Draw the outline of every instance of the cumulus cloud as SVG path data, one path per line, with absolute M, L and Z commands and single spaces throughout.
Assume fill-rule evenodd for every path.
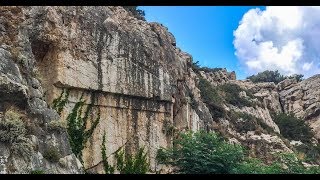
M 245 67 L 248 75 L 266 70 L 277 70 L 286 75 L 297 74 L 303 74 L 307 77 L 320 73 L 320 7 L 288 7 L 280 6 L 278 7 L 266 7 L 265 11 L 258 8 L 252 9 L 245 13 L 240 22 L 238 27 L 234 32 L 234 46 L 236 51 L 235 54 L 240 61 L 241 65 Z

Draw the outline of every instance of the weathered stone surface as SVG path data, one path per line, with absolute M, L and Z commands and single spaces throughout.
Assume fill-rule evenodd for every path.
M 35 30 L 30 23 L 35 20 L 31 15 L 35 15 L 38 13 L 30 13 L 30 7 L 0 7 L 0 20 L 3 25 L 0 40 L 0 107 L 0 120 L 2 131 L 6 131 L 4 120 L 2 114 L 7 112 L 10 108 L 14 113 L 22 115 L 23 122 L 26 129 L 26 134 L 22 133 L 24 137 L 22 137 L 23 141 L 8 142 L 2 139 L 5 142 L 0 142 L 0 155 L 1 159 L 0 168 L 1 173 L 29 173 L 33 170 L 42 170 L 47 173 L 83 173 L 81 168 L 75 169 L 75 162 L 66 167 L 59 167 L 59 163 L 49 163 L 44 159 L 42 154 L 47 147 L 46 136 L 53 136 L 57 138 L 58 149 L 63 157 L 71 155 L 67 134 L 64 130 L 55 133 L 47 131 L 45 124 L 48 122 L 58 120 L 59 116 L 56 112 L 49 108 L 47 102 L 43 100 L 43 91 L 41 83 L 41 78 L 35 74 L 37 68 L 34 56 L 38 55 L 33 53 L 32 44 L 29 40 L 35 40 Z M 24 154 L 20 154 L 30 145 L 31 149 L 30 153 Z M 76 157 L 72 156 L 73 161 L 77 161 Z M 13 151 L 14 147 L 18 153 Z M 35 9 L 39 9 L 37 6 Z
M 319 127 L 320 121 L 320 89 L 319 91 L 320 83 L 320 78 L 319 74 L 309 78 L 298 83 L 294 83 L 290 85 L 290 88 L 286 88 L 280 92 L 281 101 L 283 105 L 285 113 L 293 113 L 297 116 L 302 118 L 306 120 L 307 122 L 314 130 L 318 139 L 320 138 L 320 125 Z
M 114 153 L 123 146 L 128 153 L 136 152 L 139 147 L 146 147 L 152 171 L 170 172 L 170 168 L 158 164 L 155 159 L 157 150 L 161 147 L 171 147 L 174 135 L 167 133 L 166 128 L 180 131 L 193 130 L 219 131 L 233 143 L 245 145 L 251 149 L 253 156 L 269 156 L 274 152 L 281 151 L 292 152 L 291 146 L 275 134 L 258 133 L 258 130 L 241 133 L 237 132 L 228 116 L 217 118 L 210 112 L 208 104 L 204 102 L 198 87 L 199 79 L 204 78 L 214 87 L 227 83 L 237 84 L 244 90 L 239 92 L 240 96 L 252 102 L 252 106 L 238 107 L 222 102 L 223 109 L 227 112 L 231 110 L 248 114 L 260 119 L 276 133 L 281 133 L 278 127 L 271 117 L 272 113 L 291 112 L 306 120 L 320 138 L 320 109 L 319 75 L 298 83 L 292 79 L 286 79 L 277 85 L 273 83 L 254 83 L 249 80 L 236 80 L 236 74 L 225 69 L 209 71 L 192 71 L 192 56 L 176 47 L 176 40 L 166 27 L 158 23 L 150 23 L 134 17 L 122 7 L 90 7 L 0 7 L 0 94 L 0 114 L 5 112 L 12 106 L 22 112 L 26 120 L 25 124 L 28 131 L 27 138 L 34 150 L 27 161 L 20 155 L 11 155 L 11 145 L 0 141 L 0 173 L 27 173 L 33 170 L 42 169 L 49 173 L 82 173 L 84 169 L 93 173 L 104 173 L 101 154 L 101 146 L 104 132 L 106 136 L 106 148 L 109 164 L 115 164 Z M 83 165 L 71 151 L 67 132 L 62 128 L 50 128 L 50 123 L 65 120 L 81 97 L 85 104 L 84 108 L 93 106 L 87 126 L 88 130 L 100 113 L 100 120 L 92 135 L 86 143 L 82 153 Z M 60 116 L 56 111 L 50 108 L 53 101 L 60 96 L 63 90 L 68 90 L 69 94 L 66 104 Z M 50 147 L 57 148 L 62 156 L 57 163 L 52 163 L 45 159 L 43 153 Z

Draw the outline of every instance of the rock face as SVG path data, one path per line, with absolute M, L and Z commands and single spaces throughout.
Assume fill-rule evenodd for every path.
M 285 113 L 293 113 L 297 116 L 302 118 L 306 120 L 309 125 L 313 128 L 316 133 L 316 136 L 319 140 L 320 136 L 320 92 L 319 88 L 320 84 L 320 78 L 319 74 L 309 78 L 299 83 L 295 82 L 291 82 L 285 81 L 279 84 L 278 88 L 283 90 L 280 93 L 281 102 L 282 102 Z
M 53 110 L 49 108 L 47 103 L 43 97 L 43 90 L 40 83 L 35 74 L 35 59 L 32 53 L 31 46 L 29 39 L 31 36 L 28 28 L 30 28 L 29 21 L 23 9 L 18 7 L 1 7 L 0 20 L 3 27 L 1 31 L 0 60 L 0 132 L 1 136 L 0 145 L 0 173 L 31 173 L 35 170 L 47 173 L 83 173 L 82 166 L 78 159 L 73 155 L 68 142 L 68 137 L 66 131 L 51 129 L 47 126 L 51 122 L 59 120 L 59 115 Z M 62 165 L 53 159 L 47 158 L 51 149 L 55 154 L 57 160 L 64 159 L 69 163 Z
M 292 152 L 291 146 L 276 134 L 282 134 L 270 115 L 274 112 L 292 112 L 308 121 L 311 127 L 319 132 L 319 93 L 317 88 L 320 84 L 318 75 L 299 83 L 286 80 L 277 85 L 273 83 L 257 83 L 236 80 L 236 74 L 225 69 L 213 71 L 196 71 L 192 66 L 192 56 L 179 49 L 173 36 L 167 28 L 157 23 L 151 23 L 135 18 L 122 7 L 0 7 L 0 118 L 0 133 L 8 133 L 6 127 L 12 120 L 17 123 L 14 127 L 23 131 L 20 138 L 0 139 L 0 173 L 28 173 L 34 170 L 43 170 L 49 173 L 80 173 L 84 172 L 103 173 L 101 146 L 105 135 L 106 154 L 110 164 L 115 164 L 114 153 L 122 147 L 128 153 L 135 153 L 141 146 L 146 148 L 150 165 L 150 173 L 163 169 L 155 160 L 157 150 L 161 147 L 171 147 L 174 135 L 167 130 L 173 128 L 176 132 L 189 130 L 196 131 L 201 129 L 209 131 L 219 131 L 233 143 L 240 143 L 252 149 L 252 156 L 267 156 L 277 151 Z M 206 79 L 214 89 L 229 83 L 240 87 L 239 98 L 243 98 L 251 105 L 239 106 L 223 101 L 222 106 L 227 115 L 223 117 L 216 117 L 210 105 L 203 100 L 199 86 L 200 79 Z M 74 144 L 65 126 L 74 116 L 74 112 L 78 118 L 85 119 L 84 127 L 91 135 L 82 142 L 83 147 L 80 154 L 73 154 Z M 17 143 L 24 145 L 22 149 L 30 149 L 24 160 L 23 152 L 13 150 Z M 251 120 L 244 118 L 232 118 L 238 113 L 247 115 Z M 55 153 L 48 150 L 55 149 Z

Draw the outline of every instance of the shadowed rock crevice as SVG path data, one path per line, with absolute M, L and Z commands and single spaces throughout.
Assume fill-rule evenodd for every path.
M 33 40 L 32 39 L 31 44 L 32 52 L 35 58 L 36 62 L 37 62 L 41 63 L 43 60 L 45 56 L 48 52 L 50 47 L 50 44 L 42 41 L 40 40 L 35 40 L 37 39 Z

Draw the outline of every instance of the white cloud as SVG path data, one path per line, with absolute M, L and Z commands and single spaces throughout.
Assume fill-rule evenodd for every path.
M 307 71 L 312 67 L 313 63 L 313 62 L 309 63 L 304 63 L 302 67 L 303 70 Z
M 266 70 L 278 70 L 282 73 L 288 75 L 298 73 L 304 74 L 306 78 L 320 72 L 319 66 L 314 66 L 314 64 L 320 64 L 320 42 L 318 38 L 320 37 L 320 7 L 286 7 L 280 6 L 278 7 L 268 7 L 264 10 L 257 9 L 252 9 L 245 13 L 237 28 L 234 32 L 234 46 L 236 50 L 235 54 L 247 71 L 248 75 Z

